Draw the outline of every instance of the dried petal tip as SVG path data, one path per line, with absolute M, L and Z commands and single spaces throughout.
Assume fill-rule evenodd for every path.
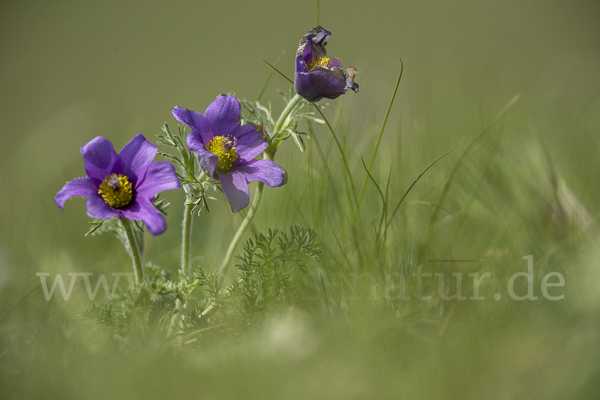
M 355 69 L 356 68 L 350 67 L 346 69 L 345 76 L 346 83 L 345 83 L 347 88 L 353 90 L 355 93 L 359 91 L 359 85 L 354 82 L 355 75 L 359 72 Z
M 331 32 L 318 25 L 302 37 L 297 51 L 296 58 L 295 89 L 298 94 L 310 102 L 316 102 L 323 98 L 334 99 L 345 93 L 349 89 L 358 92 L 358 85 L 353 81 L 357 70 L 351 67 L 343 71 L 340 59 L 326 57 L 325 47 Z
M 324 48 L 327 43 L 327 37 L 332 36 L 332 32 L 323 28 L 324 27 L 320 26 L 315 27 L 310 31 L 306 34 L 305 34 L 300 42 L 300 46 L 304 43 L 309 41 Z

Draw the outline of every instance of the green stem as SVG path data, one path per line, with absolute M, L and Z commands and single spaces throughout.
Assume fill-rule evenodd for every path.
M 354 201 L 357 206 L 357 215 L 360 216 L 360 211 L 358 206 L 359 202 L 357 196 L 355 187 L 352 179 L 352 175 L 344 150 L 341 145 L 333 128 L 319 107 L 315 104 L 313 104 L 314 107 L 323 119 L 325 122 L 332 136 L 341 155 L 343 164 L 349 180 L 352 191 Z
M 283 126 L 288 126 L 287 121 L 290 115 L 295 108 L 300 103 L 305 100 L 299 95 L 295 94 L 293 98 L 291 98 L 289 102 L 286 106 L 275 125 L 273 134 L 273 138 L 280 136 L 285 136 L 283 132 L 281 132 Z M 273 143 L 273 148 L 270 152 L 271 156 L 265 158 L 272 159 L 282 141 L 278 140 Z M 267 152 L 269 153 L 270 148 Z
M 183 220 L 182 240 L 181 261 L 181 270 L 184 274 L 186 278 L 187 282 L 189 282 L 191 276 L 190 259 L 190 250 L 192 229 L 193 217 L 193 212 L 194 205 L 188 196 L 185 205 Z
M 232 259 L 237 246 L 250 226 L 260 204 L 265 184 L 262 182 L 258 182 L 252 203 L 250 206 L 246 215 L 229 245 L 224 259 L 218 271 L 220 275 L 223 275 Z M 304 99 L 300 96 L 297 93 L 289 102 L 284 109 L 274 127 L 273 138 L 285 135 L 281 131 L 283 127 L 288 125 L 287 121 L 293 111 Z M 272 145 L 264 152 L 263 158 L 273 160 L 281 141 L 274 141 Z
M 264 186 L 265 186 L 263 182 L 258 182 L 257 186 L 255 190 L 254 197 L 247 214 L 238 229 L 228 248 L 227 252 L 222 264 L 219 269 L 219 274 L 222 275 L 227 268 L 232 258 L 238 244 L 249 227 L 259 206 L 262 197 Z
M 318 0 L 316 0 L 316 25 L 314 26 L 318 26 L 320 23 L 320 1 Z
M 191 277 L 190 258 L 190 251 L 192 227 L 193 215 L 192 211 L 194 207 L 191 196 L 187 195 L 185 204 L 183 220 L 182 237 L 181 265 L 180 267 L 184 274 L 186 284 L 190 281 Z M 176 307 L 179 311 L 172 316 L 169 331 L 170 335 L 174 333 L 175 331 L 173 327 L 176 326 L 181 319 L 185 304 L 178 297 L 176 300 Z
M 144 277 L 143 265 L 137 242 L 132 228 L 131 221 L 125 217 L 120 220 L 124 230 L 130 250 L 131 256 L 132 257 L 136 281 L 138 285 L 142 284 Z
M 282 112 L 275 126 L 275 131 L 277 132 L 282 126 L 285 121 L 289 116 L 292 110 L 299 102 L 303 101 L 303 99 L 300 95 L 296 94 L 290 100 L 285 108 Z

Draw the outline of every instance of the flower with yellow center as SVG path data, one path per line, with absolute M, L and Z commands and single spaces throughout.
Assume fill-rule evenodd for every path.
M 324 98 L 334 99 L 346 93 L 349 89 L 356 92 L 360 89 L 354 80 L 357 70 L 351 67 L 343 69 L 341 60 L 335 57 L 327 56 L 326 47 L 328 38 L 331 36 L 331 32 L 318 25 L 302 37 L 296 53 L 296 68 L 294 82 L 294 88 L 297 94 L 310 102 L 316 102 Z
M 235 142 L 223 136 L 215 136 L 204 145 L 207 151 L 218 156 L 218 162 L 215 169 L 219 172 L 226 172 L 231 168 L 233 163 L 239 158 L 235 146 Z
M 200 168 L 211 178 L 219 181 L 224 194 L 229 203 L 233 212 L 237 212 L 249 205 L 249 183 L 258 180 L 271 187 L 277 187 L 286 183 L 286 174 L 283 168 L 269 159 L 255 159 L 269 146 L 268 137 L 262 127 L 251 124 L 241 124 L 241 104 L 234 96 L 226 95 L 220 95 L 208 106 L 204 114 L 177 106 L 171 111 L 176 120 L 192 128 L 187 137 L 187 144 L 189 149 L 197 154 Z
M 330 58 L 326 57 L 320 57 L 322 58 L 315 59 L 310 61 L 307 65 L 309 71 L 311 70 L 316 66 L 320 66 L 326 68 L 328 68 Z
M 62 209 L 68 199 L 77 196 L 85 196 L 88 217 L 105 220 L 115 217 L 143 222 L 151 235 L 161 235 L 167 228 L 167 223 L 165 218 L 153 203 L 158 193 L 166 190 L 179 189 L 181 185 L 173 164 L 162 161 L 153 161 L 158 151 L 157 147 L 148 142 L 142 134 L 138 134 L 125 145 L 118 155 L 115 151 L 113 145 L 109 140 L 103 137 L 96 137 L 81 148 L 86 173 L 86 177 L 77 178 L 65 184 L 55 197 L 56 204 Z
M 105 178 L 99 186 L 98 193 L 107 204 L 112 207 L 118 209 L 124 208 L 130 204 L 133 198 L 133 193 L 132 184 L 125 175 L 113 173 Z

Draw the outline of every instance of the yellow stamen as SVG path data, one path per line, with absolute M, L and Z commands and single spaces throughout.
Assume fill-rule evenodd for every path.
M 234 142 L 223 136 L 216 136 L 208 142 L 205 146 L 206 150 L 218 156 L 218 162 L 216 168 L 217 172 L 225 172 L 230 169 L 233 163 L 237 160 L 238 156 Z
M 125 207 L 131 203 L 133 196 L 132 184 L 125 175 L 119 174 L 111 174 L 103 180 L 99 187 L 98 193 L 109 206 L 119 209 Z
M 316 65 L 327 68 L 330 60 L 328 57 L 322 57 L 311 61 L 308 65 L 308 69 L 309 71 L 313 69 Z

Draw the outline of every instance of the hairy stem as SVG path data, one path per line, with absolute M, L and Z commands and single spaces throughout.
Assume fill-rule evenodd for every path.
M 143 283 L 144 277 L 143 264 L 138 246 L 133 230 L 132 225 L 130 220 L 126 218 L 122 218 L 120 221 L 125 232 L 130 251 L 131 256 L 133 261 L 134 270 L 136 279 L 136 283 L 139 285 Z
M 194 207 L 191 196 L 187 195 L 185 204 L 183 220 L 182 237 L 181 265 L 180 267 L 185 277 L 184 283 L 188 284 L 191 278 L 190 257 L 191 236 L 192 230 L 193 213 L 192 212 Z M 176 307 L 179 311 L 172 316 L 169 331 L 170 336 L 175 332 L 174 326 L 176 326 L 181 319 L 185 305 L 178 297 L 176 300 Z
M 281 114 L 278 120 L 275 125 L 273 134 L 273 138 L 277 138 L 279 136 L 285 136 L 284 132 L 281 132 L 282 128 L 289 124 L 286 123 L 291 114 L 298 104 L 304 101 L 302 97 L 296 94 L 290 100 Z M 269 150 L 272 153 L 270 157 L 264 157 L 272 159 L 274 155 L 282 141 L 278 140 L 273 142 L 272 147 L 274 149 L 268 149 L 266 153 L 269 153 Z
M 194 206 L 192 202 L 190 197 L 187 197 L 187 200 L 185 204 L 183 220 L 182 240 L 181 261 L 181 270 L 184 274 L 188 283 L 191 277 L 190 254 L 191 239 L 193 220 L 193 213 L 192 213 Z
M 229 246 L 225 257 L 222 264 L 219 269 L 219 274 L 222 276 L 230 263 L 236 248 L 245 233 L 248 229 L 260 204 L 265 184 L 262 182 L 258 182 L 254 195 L 252 203 L 249 208 L 248 212 L 238 229 Z
M 262 182 L 258 182 L 252 202 L 245 217 L 229 245 L 224 259 L 218 271 L 220 275 L 223 275 L 232 259 L 237 246 L 250 226 L 260 204 L 265 184 Z M 304 99 L 300 96 L 297 93 L 288 103 L 280 116 L 274 127 L 273 138 L 285 135 L 281 131 L 283 127 L 288 125 L 286 122 L 294 110 Z M 263 159 L 273 159 L 281 141 L 274 141 L 272 145 L 263 153 Z

